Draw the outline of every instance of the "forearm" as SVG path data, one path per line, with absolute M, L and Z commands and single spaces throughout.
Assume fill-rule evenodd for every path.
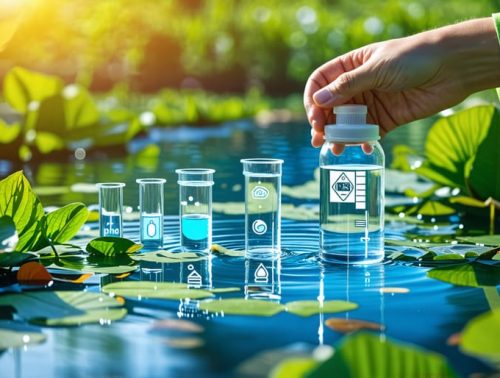
M 444 55 L 445 67 L 452 73 L 451 77 L 460 81 L 463 88 L 469 94 L 479 91 L 500 86 L 500 45 L 498 40 L 494 22 L 492 18 L 488 17 L 464 22 L 458 24 L 445 27 L 436 30 L 435 38 L 438 46 L 440 46 Z

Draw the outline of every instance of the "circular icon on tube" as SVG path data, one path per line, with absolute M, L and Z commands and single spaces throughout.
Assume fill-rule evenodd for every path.
M 253 232 L 258 235 L 262 235 L 266 233 L 267 231 L 267 226 L 265 222 L 259 219 L 253 222 L 252 227 Z

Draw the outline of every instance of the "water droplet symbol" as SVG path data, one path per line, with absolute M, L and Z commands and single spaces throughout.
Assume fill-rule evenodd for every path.
M 258 235 L 262 235 L 266 233 L 267 231 L 267 224 L 263 221 L 259 219 L 253 222 L 252 227 L 253 232 Z
M 267 283 L 269 279 L 269 273 L 268 271 L 262 263 L 261 262 L 255 271 L 254 276 L 254 281 L 256 282 L 260 282 Z
M 150 237 L 152 237 L 156 235 L 156 226 L 152 219 L 150 221 L 147 227 L 147 235 Z

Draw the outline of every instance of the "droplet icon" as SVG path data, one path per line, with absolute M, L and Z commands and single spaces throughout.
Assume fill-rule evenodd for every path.
M 263 282 L 267 283 L 269 278 L 269 273 L 268 271 L 262 263 L 261 262 L 255 271 L 254 276 L 254 281 L 257 282 Z
M 152 219 L 147 226 L 147 235 L 150 237 L 154 237 L 156 234 L 156 226 Z

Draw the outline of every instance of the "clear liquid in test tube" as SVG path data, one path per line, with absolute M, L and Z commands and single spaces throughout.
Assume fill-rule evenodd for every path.
M 117 182 L 115 183 L 101 183 L 97 184 L 99 191 L 99 217 L 100 237 L 122 237 L 123 233 L 122 219 L 123 211 L 123 188 L 126 184 Z
M 164 207 L 164 185 L 167 180 L 160 178 L 146 178 L 135 180 L 139 185 L 140 228 L 140 236 L 141 242 L 146 249 L 161 249 L 163 246 L 164 231 L 163 233 Z
M 178 175 L 179 192 L 180 232 L 181 246 L 182 250 L 192 252 L 197 252 L 205 254 L 210 252 L 212 241 L 212 197 L 213 175 L 216 172 L 212 169 L 200 169 L 193 168 L 189 169 L 179 169 L 175 171 Z
M 245 177 L 245 235 L 246 257 L 256 259 L 274 259 L 279 257 L 281 249 L 280 239 L 281 237 L 281 184 L 282 166 L 283 160 L 277 159 L 242 159 L 243 169 L 243 173 Z

